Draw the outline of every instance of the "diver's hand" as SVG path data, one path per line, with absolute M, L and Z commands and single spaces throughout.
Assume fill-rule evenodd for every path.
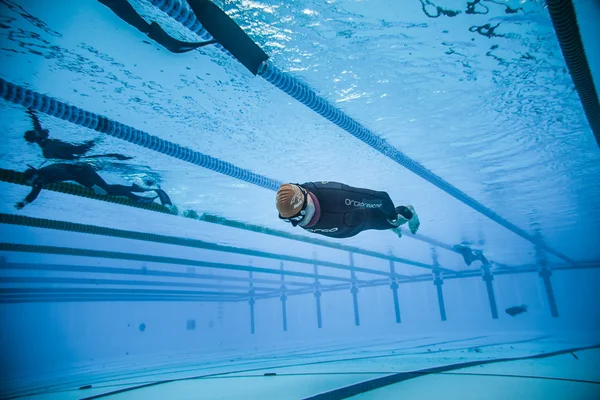
M 15 204 L 15 208 L 19 210 L 23 209 L 25 207 L 25 203 L 21 201 L 22 202 L 18 202 Z

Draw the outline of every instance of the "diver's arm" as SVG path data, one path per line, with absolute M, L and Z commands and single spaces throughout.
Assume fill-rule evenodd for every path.
M 40 181 L 40 184 L 34 183 L 31 191 L 27 197 L 22 201 L 15 204 L 15 207 L 20 210 L 21 209 L 35 200 L 38 196 L 42 189 L 43 183 L 42 185 Z
M 32 202 L 37 198 L 41 191 L 43 186 L 43 181 L 42 183 L 41 179 L 36 179 L 32 185 L 32 189 L 28 196 L 27 196 L 23 202 L 25 206 L 26 205 Z
M 30 109 L 28 109 L 27 112 L 29 115 L 31 119 L 33 124 L 34 130 L 39 131 L 43 131 L 43 127 L 42 127 L 40 122 L 36 114 Z

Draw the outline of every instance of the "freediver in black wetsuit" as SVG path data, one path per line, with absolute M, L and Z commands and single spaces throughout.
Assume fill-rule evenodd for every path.
M 336 182 L 310 182 L 302 184 L 284 184 L 278 190 L 276 200 L 276 206 L 279 212 L 279 218 L 295 226 L 299 226 L 307 231 L 335 238 L 346 238 L 351 237 L 365 230 L 386 230 L 391 229 L 400 237 L 402 236 L 399 226 L 408 222 L 410 231 L 415 235 L 420 224 L 417 214 L 411 205 L 395 207 L 393 202 L 386 192 L 357 188 Z
M 114 158 L 120 160 L 128 160 L 132 158 L 124 155 L 114 153 L 95 155 L 84 155 L 93 148 L 95 144 L 95 140 L 89 140 L 80 145 L 76 145 L 64 142 L 57 139 L 50 139 L 48 130 L 43 128 L 39 120 L 33 111 L 29 110 L 27 111 L 32 121 L 33 125 L 33 129 L 25 132 L 24 137 L 27 142 L 32 143 L 37 143 L 42 150 L 44 158 L 49 159 L 75 160 L 81 158 Z
M 168 206 L 172 205 L 169 196 L 162 189 L 146 189 L 134 184 L 130 186 L 115 184 L 108 184 L 90 165 L 81 163 L 71 164 L 57 163 L 38 169 L 31 167 L 24 173 L 26 181 L 31 184 L 33 188 L 24 201 L 16 203 L 15 208 L 21 209 L 36 199 L 40 193 L 44 185 L 67 181 L 75 181 L 81 185 L 93 190 L 98 194 L 105 194 L 126 197 L 136 202 L 143 203 L 151 203 L 158 197 L 163 205 Z M 149 191 L 154 191 L 158 195 L 155 197 L 145 197 L 134 194 Z
M 480 250 L 471 249 L 470 247 L 462 245 L 455 245 L 454 248 L 456 250 L 462 255 L 465 262 L 469 267 L 473 261 L 477 261 L 477 260 L 481 261 L 483 265 L 489 265 L 490 263 L 484 255 L 482 251 Z

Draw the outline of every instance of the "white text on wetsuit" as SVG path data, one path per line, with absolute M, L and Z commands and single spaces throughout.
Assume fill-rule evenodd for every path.
M 382 206 L 382 204 L 381 203 L 377 204 L 370 203 L 360 202 L 353 200 L 347 198 L 346 200 L 345 198 L 345 204 L 349 206 L 352 206 L 362 208 L 378 208 Z

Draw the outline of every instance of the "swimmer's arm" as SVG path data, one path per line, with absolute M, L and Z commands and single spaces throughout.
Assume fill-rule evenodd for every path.
M 42 180 L 38 179 L 33 183 L 31 192 L 29 194 L 22 203 L 23 203 L 23 206 L 29 204 L 35 200 L 41 192 L 43 185 Z
M 43 127 L 42 127 L 40 122 L 36 114 L 30 109 L 28 109 L 27 113 L 28 113 L 31 119 L 33 124 L 34 130 L 39 131 L 43 131 Z

